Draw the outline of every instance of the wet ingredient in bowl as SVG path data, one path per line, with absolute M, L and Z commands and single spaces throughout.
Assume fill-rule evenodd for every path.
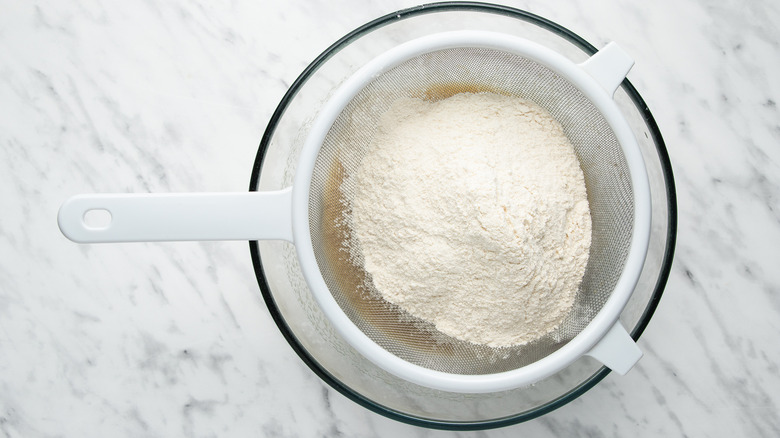
M 461 93 L 437 102 L 408 98 L 397 100 L 383 116 L 368 152 L 348 184 L 341 185 L 349 204 L 347 222 L 351 232 L 350 257 L 367 272 L 371 288 L 408 313 L 433 324 L 442 333 L 464 341 L 496 347 L 526 344 L 557 329 L 571 309 L 587 264 L 591 235 L 591 222 L 583 174 L 573 148 L 559 124 L 545 110 L 530 102 L 519 98 L 492 93 Z

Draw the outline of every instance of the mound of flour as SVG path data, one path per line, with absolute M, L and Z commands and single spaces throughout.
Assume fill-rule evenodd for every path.
M 440 332 L 464 341 L 496 347 L 526 344 L 556 329 L 570 311 L 586 267 L 591 239 L 591 222 L 582 169 L 572 147 L 559 124 L 540 107 L 523 99 L 490 93 L 464 93 L 436 102 L 408 98 L 396 101 L 383 116 L 368 153 L 352 176 L 345 198 L 349 201 L 352 259 L 368 273 L 374 289 L 386 299 L 412 315 L 432 323 Z

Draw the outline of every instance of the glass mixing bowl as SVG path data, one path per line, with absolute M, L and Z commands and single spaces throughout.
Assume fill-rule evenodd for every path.
M 390 418 L 421 426 L 444 429 L 484 429 L 522 422 L 554 410 L 584 393 L 607 375 L 609 370 L 590 357 L 582 357 L 564 370 L 531 386 L 507 391 L 479 394 L 450 393 L 415 385 L 389 374 L 365 359 L 340 338 L 311 295 L 299 268 L 293 244 L 281 241 L 252 241 L 250 250 L 259 286 L 272 316 L 288 342 L 305 363 L 322 379 L 342 394 L 366 408 Z M 254 165 L 250 185 L 250 191 L 278 190 L 290 186 L 294 178 L 299 155 L 311 124 L 322 106 L 342 82 L 368 61 L 398 44 L 433 33 L 456 30 L 488 30 L 522 37 L 552 49 L 580 63 L 596 52 L 596 48 L 565 28 L 527 12 L 503 6 L 479 3 L 449 2 L 420 6 L 392 13 L 365 24 L 337 41 L 310 64 L 291 86 L 274 113 L 263 136 Z M 639 282 L 619 319 L 636 341 L 647 325 L 660 299 L 669 274 L 676 237 L 676 201 L 671 165 L 658 128 L 649 110 L 635 88 L 626 79 L 615 94 L 615 100 L 631 126 L 642 150 L 650 181 L 653 214 L 649 251 Z

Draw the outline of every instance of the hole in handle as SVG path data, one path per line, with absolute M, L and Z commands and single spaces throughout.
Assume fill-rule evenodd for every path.
M 88 228 L 94 230 L 100 230 L 108 228 L 110 225 L 112 220 L 112 216 L 109 210 L 105 209 L 90 209 L 85 212 L 83 218 L 84 225 Z

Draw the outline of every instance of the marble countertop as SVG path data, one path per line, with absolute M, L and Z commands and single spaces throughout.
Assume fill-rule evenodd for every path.
M 666 292 L 639 344 L 646 355 L 626 377 L 613 374 L 575 401 L 530 422 L 483 432 L 447 432 L 425 429 L 393 421 L 359 406 L 325 384 L 298 358 L 275 326 L 258 291 L 246 242 L 141 243 L 113 245 L 76 245 L 60 235 L 55 218 L 60 204 L 72 194 L 95 192 L 158 192 L 245 191 L 262 131 L 281 97 L 309 62 L 343 34 L 376 17 L 415 4 L 412 0 L 374 1 L 294 1 L 172 2 L 81 0 L 54 2 L 1 0 L 0 5 L 0 223 L 0 435 L 12 437 L 407 436 L 590 436 L 780 436 L 780 175 L 780 4 L 767 0 L 748 2 L 699 0 L 643 2 L 514 1 L 505 3 L 556 21 L 598 46 L 614 39 L 637 59 L 629 77 L 652 110 L 667 144 L 675 173 L 679 205 L 678 246 Z

